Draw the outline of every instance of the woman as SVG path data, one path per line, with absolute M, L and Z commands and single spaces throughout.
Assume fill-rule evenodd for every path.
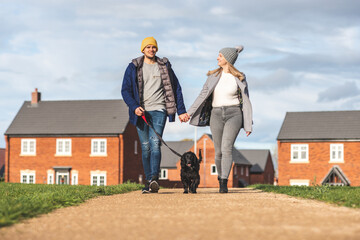
M 189 118 L 191 116 L 190 124 L 197 126 L 206 126 L 210 125 L 210 129 L 212 134 L 215 148 L 215 162 L 218 173 L 218 178 L 220 187 L 219 192 L 224 193 L 228 192 L 227 184 L 229 175 L 232 167 L 232 152 L 234 143 L 241 128 L 244 128 L 248 137 L 252 131 L 252 106 L 249 97 L 247 82 L 244 74 L 240 72 L 233 66 L 237 58 L 239 53 L 243 50 L 242 46 L 234 48 L 224 48 L 219 51 L 219 55 L 217 59 L 219 68 L 208 72 L 208 78 L 203 87 L 198 97 L 188 111 Z

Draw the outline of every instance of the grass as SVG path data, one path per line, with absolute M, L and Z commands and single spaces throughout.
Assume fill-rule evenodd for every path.
M 119 194 L 141 189 L 142 185 L 131 183 L 126 183 L 121 185 L 105 186 L 84 186 L 80 185 L 76 186 L 66 185 L 53 185 L 31 184 L 9 183 L 0 182 L 0 227 L 9 226 L 22 220 L 34 217 L 38 215 L 50 212 L 55 209 L 64 207 L 77 205 L 84 202 L 89 199 L 99 196 L 108 195 Z
M 284 186 L 262 185 L 252 185 L 251 188 L 259 189 L 266 192 L 272 192 L 290 195 L 291 196 L 304 198 L 309 199 L 313 199 L 336 204 L 340 206 L 344 206 L 352 208 L 360 208 L 360 187 L 338 186 L 332 186 L 326 185 L 322 186 L 316 185 L 318 186 Z

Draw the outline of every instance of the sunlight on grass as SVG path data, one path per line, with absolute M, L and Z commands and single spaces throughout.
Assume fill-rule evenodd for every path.
M 314 186 L 284 186 L 262 185 L 252 185 L 251 188 L 259 189 L 266 192 L 272 192 L 286 194 L 291 196 L 300 197 L 308 199 L 314 199 L 343 206 L 354 208 L 360 208 L 360 187 L 338 186 L 331 186 L 327 185 L 321 186 L 318 185 Z
M 64 207 L 77 205 L 91 198 L 104 195 L 110 195 L 124 193 L 141 189 L 142 185 L 131 183 L 126 183 L 121 185 L 103 186 L 86 186 L 80 185 L 76 186 L 66 185 L 53 185 L 31 184 L 9 183 L 2 183 L 0 185 L 0 227 L 7 226 L 22 220 L 36 216 L 40 214 L 47 213 L 55 209 Z

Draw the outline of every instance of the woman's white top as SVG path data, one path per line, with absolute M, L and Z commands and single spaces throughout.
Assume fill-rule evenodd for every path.
M 237 95 L 238 87 L 234 76 L 230 73 L 226 73 L 222 72 L 222 74 L 215 88 L 213 93 L 213 97 L 212 106 L 215 107 L 229 106 L 236 105 L 240 105 L 240 102 Z

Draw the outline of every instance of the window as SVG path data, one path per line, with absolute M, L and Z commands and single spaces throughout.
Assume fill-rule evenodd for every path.
M 246 169 L 246 176 L 249 176 L 249 168 L 248 167 L 244 168 Z
M 76 170 L 72 170 L 71 173 L 72 178 L 71 179 L 71 184 L 74 185 L 78 185 L 78 171 Z
M 330 144 L 330 162 L 344 162 L 344 150 L 343 152 L 344 147 L 343 144 Z
M 63 185 L 68 185 L 70 184 L 69 175 L 69 170 L 57 170 L 56 173 L 56 184 Z
M 107 143 L 106 139 L 92 139 L 91 146 L 91 155 L 100 156 L 106 156 L 107 152 Z
M 217 175 L 218 173 L 217 172 L 216 165 L 215 164 L 211 164 L 211 175 Z
M 106 174 L 91 174 L 91 185 L 100 186 L 106 186 Z
M 305 179 L 290 179 L 290 185 L 293 186 L 309 186 L 310 181 Z
M 27 170 L 23 171 L 20 172 L 21 177 L 20 182 L 22 183 L 31 184 L 35 184 L 35 179 L 36 181 L 35 175 L 35 171 Z
M 307 162 L 309 161 L 308 156 L 308 144 L 292 144 L 291 147 L 291 161 L 289 162 L 298 163 L 302 163 Z
M 56 155 L 71 155 L 71 139 L 57 139 Z
M 137 151 L 137 142 L 135 139 L 134 146 L 134 154 L 135 154 L 139 153 Z
M 159 179 L 168 179 L 168 169 L 161 169 Z
M 244 175 L 244 167 L 242 165 L 241 170 L 241 175 Z
M 36 155 L 36 140 L 34 139 L 22 139 L 21 142 L 21 155 Z
M 137 141 L 135 140 L 134 146 L 135 144 L 134 149 L 135 147 L 134 154 L 137 154 Z
M 54 184 L 54 173 L 52 172 L 48 172 L 47 175 L 47 184 Z

